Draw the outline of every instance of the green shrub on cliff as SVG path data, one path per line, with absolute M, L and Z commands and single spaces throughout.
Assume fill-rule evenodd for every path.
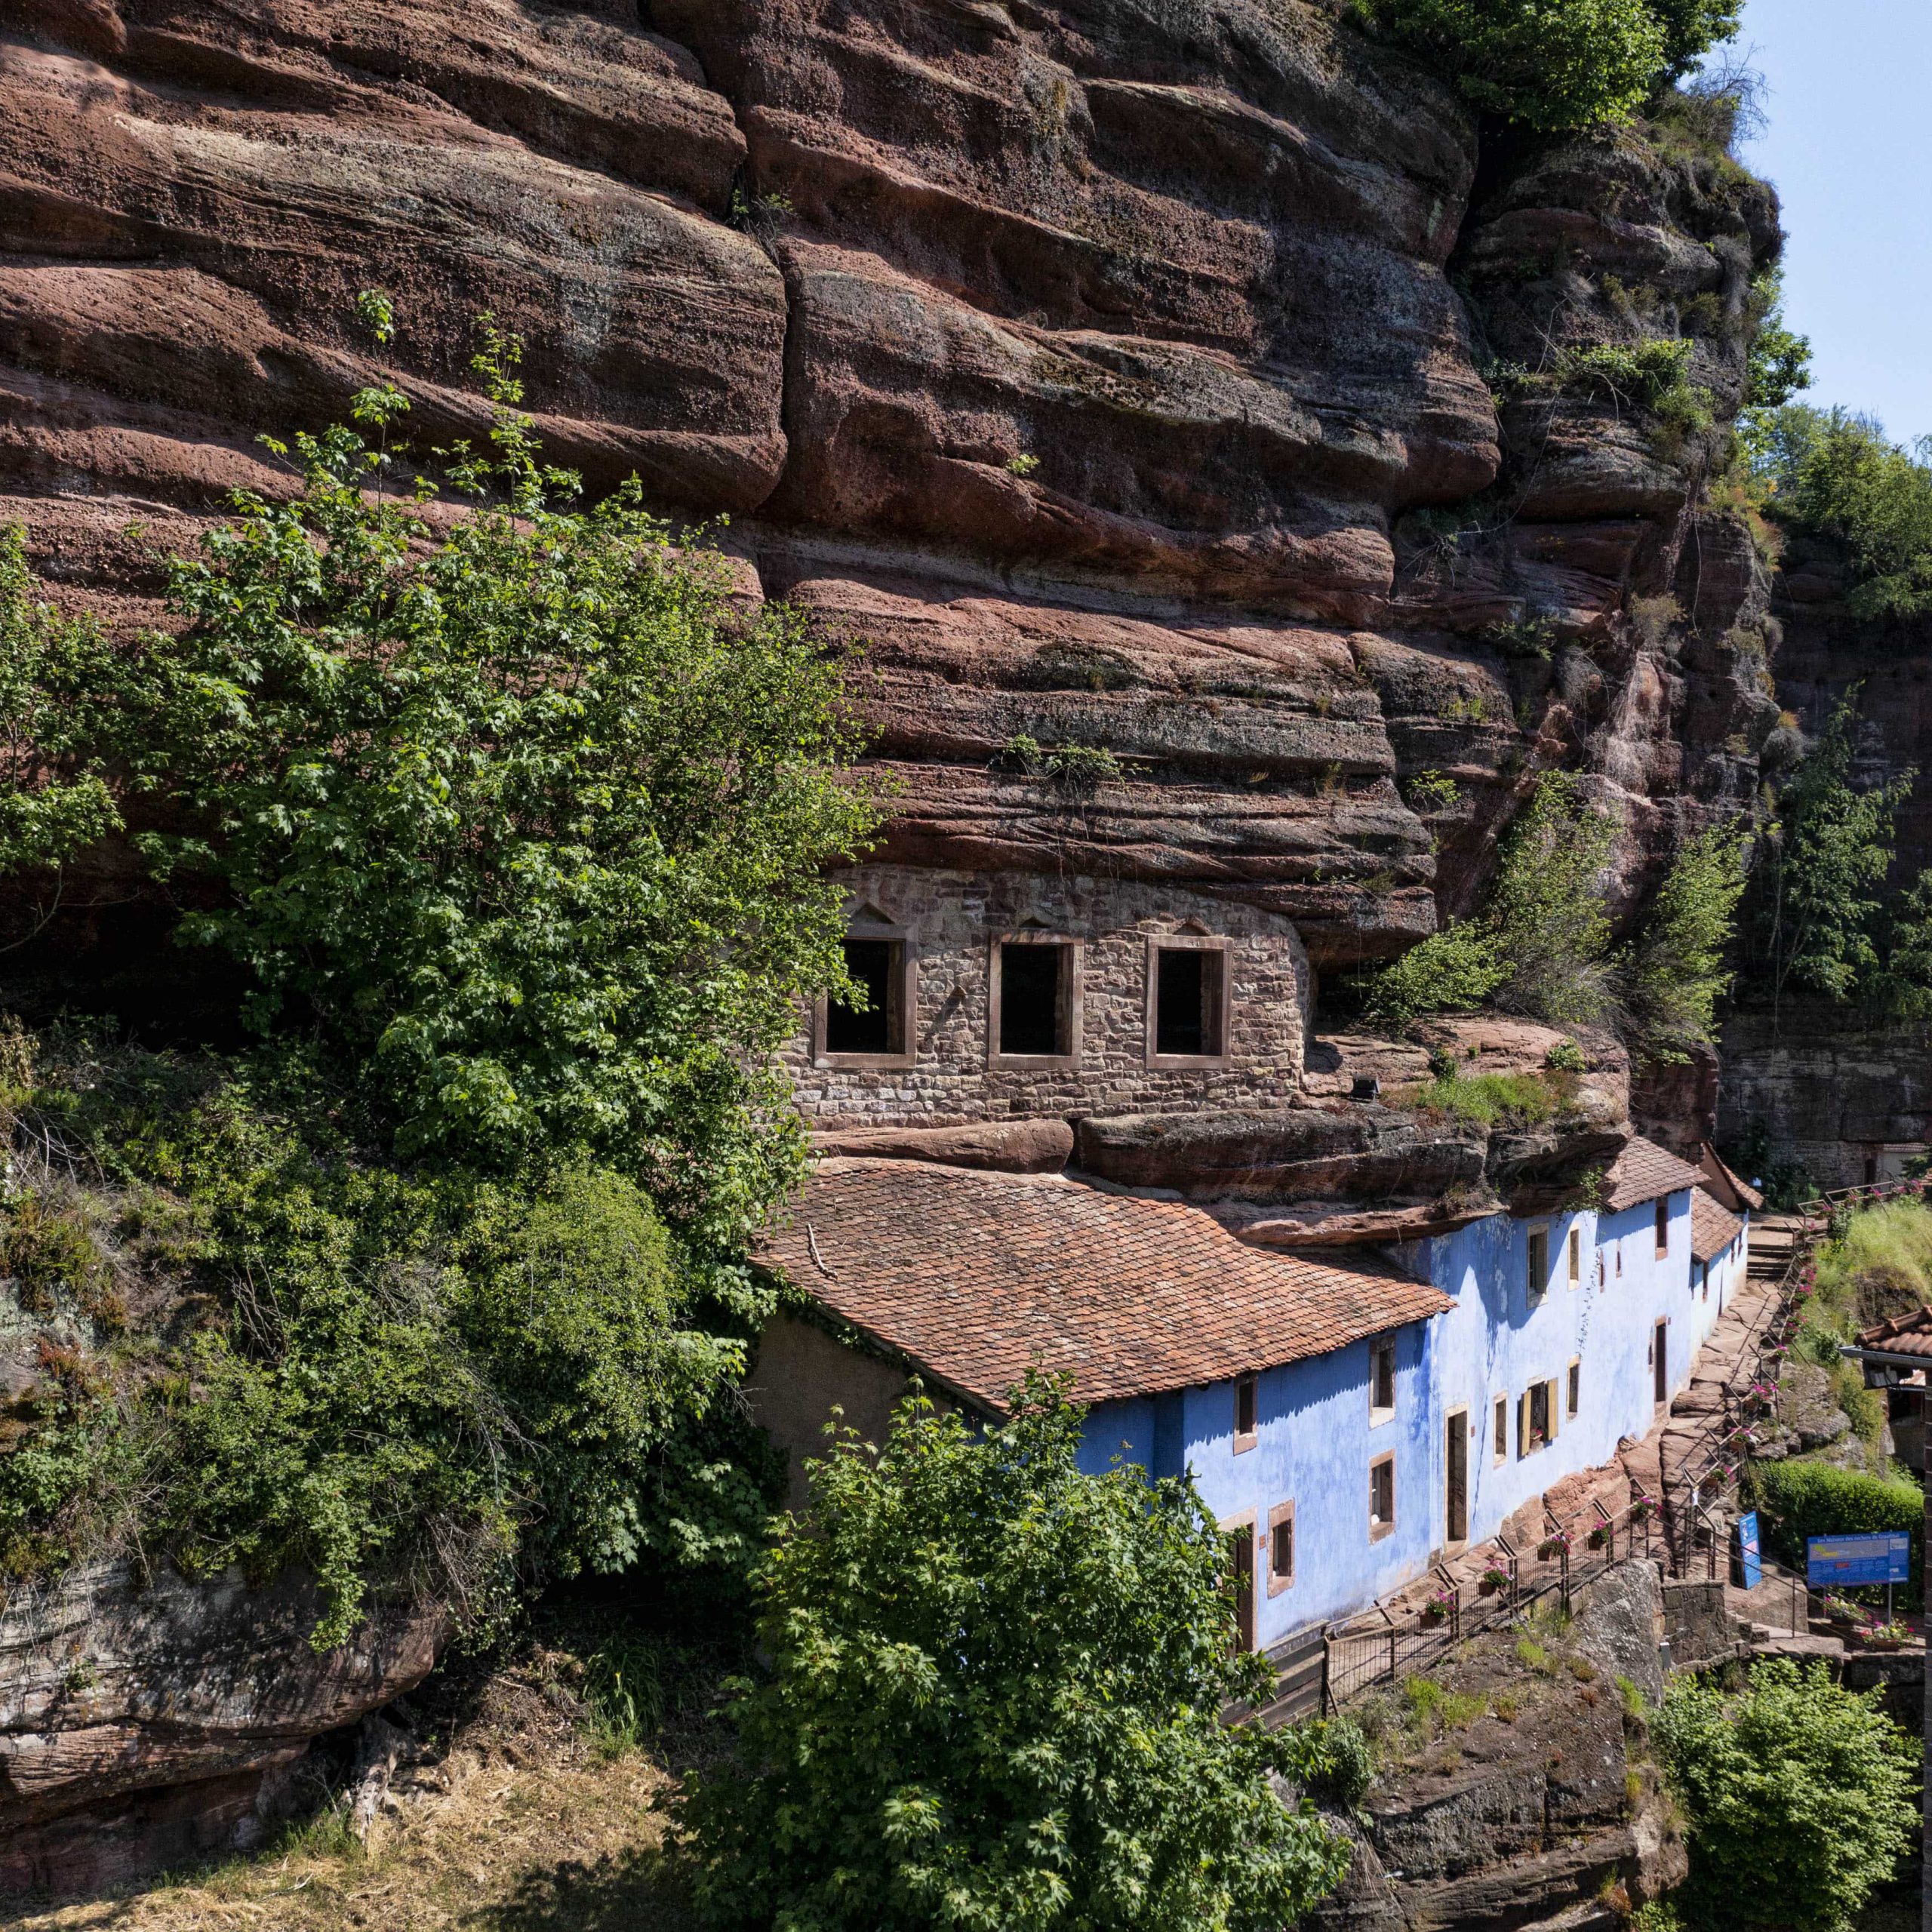
M 1918 1486 L 1908 1479 L 1892 1480 L 1821 1462 L 1796 1459 L 1779 1462 L 1756 1462 L 1749 1466 L 1749 1484 L 1752 1497 L 1764 1521 L 1767 1549 L 1781 1561 L 1803 1567 L 1807 1538 L 1819 1536 L 1901 1531 L 1912 1537 L 1912 1580 L 1906 1596 L 1915 1601 L 1922 1590 L 1924 1497 Z
M 1475 106 L 1541 131 L 1555 131 L 1629 120 L 1662 82 L 1686 70 L 1698 56 L 1737 30 L 1740 0 L 1352 0 L 1355 16 L 1372 29 L 1402 42 L 1453 77 L 1463 94 Z
M 374 1592 L 405 1591 L 480 1614 L 512 1560 L 542 1575 L 622 1569 L 650 1550 L 680 1562 L 746 1561 L 763 1514 L 760 1458 L 718 1398 L 765 1302 L 740 1265 L 745 1233 L 797 1173 L 803 1140 L 771 1059 L 811 992 L 842 983 L 841 896 L 826 869 L 863 846 L 876 811 L 844 770 L 854 749 L 835 662 L 782 609 L 740 609 L 724 564 L 703 546 L 674 548 L 631 484 L 583 508 L 575 477 L 543 465 L 517 403 L 514 343 L 490 331 L 478 364 L 496 405 L 489 449 L 454 453 L 452 506 L 429 513 L 430 483 L 393 494 L 386 448 L 344 427 L 294 439 L 301 488 L 285 503 L 239 494 L 232 519 L 168 571 L 172 625 L 126 653 L 33 602 L 16 544 L 0 556 L 0 724 L 11 786 L 0 827 L 5 884 L 32 888 L 125 820 L 186 911 L 177 936 L 240 962 L 259 1048 L 233 1059 L 168 1058 L 72 1037 L 8 1038 L 5 1112 L 17 1145 L 0 1214 L 17 1297 L 85 1339 L 43 1348 L 39 1378 L 8 1421 L 0 1461 L 0 1568 L 36 1572 L 119 1543 L 260 1576 L 300 1564 L 322 1583 L 321 1643 L 340 1640 Z M 101 1284 L 47 1260 L 69 1226 L 100 1238 Z M 405 405 L 386 388 L 357 398 L 357 420 L 385 431 Z
M 811 1467 L 811 1511 L 764 1561 L 758 1578 L 764 1674 L 735 1687 L 739 1760 L 703 1774 L 683 1807 L 698 1860 L 695 1896 L 703 1922 L 734 1932 L 943 1927 L 1017 1932 L 1075 1926 L 1103 1932 L 1278 1932 L 1341 1881 L 1349 1845 L 1269 1787 L 1272 1773 L 1307 1786 L 1349 1783 L 1354 1769 L 1324 1732 L 1276 1733 L 1221 1720 L 1226 1706 L 1272 1694 L 1266 1661 L 1232 1647 L 1226 1542 L 1187 1481 L 1148 1484 L 1130 1466 L 1095 1478 L 1078 1469 L 1081 1417 L 1058 1384 L 1035 1380 L 1014 1393 L 1011 1420 L 982 1432 L 918 1400 L 904 1405 L 876 1456 L 849 1432 Z
M 1717 1001 L 1731 982 L 1724 961 L 1747 880 L 1742 835 L 1715 827 L 1691 838 L 1681 851 L 1619 961 L 1619 992 L 1627 1035 L 1644 1060 L 1654 1064 L 1681 1063 L 1693 1049 L 1712 1040 Z
M 1721 1932 L 1847 1932 L 1872 1892 L 1891 1878 L 1920 1828 L 1916 1789 L 1918 1746 L 1878 1709 L 1879 1692 L 1858 1694 L 1839 1687 L 1823 1663 L 1803 1670 L 1786 1660 L 1755 1663 L 1745 1691 L 1734 1697 L 1693 1675 L 1675 1676 L 1651 1726 L 1669 1787 L 1686 1816 L 1690 1859 L 1690 1878 L 1675 1900 L 1690 1923 Z

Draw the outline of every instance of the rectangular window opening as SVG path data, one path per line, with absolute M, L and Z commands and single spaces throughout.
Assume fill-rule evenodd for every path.
M 1527 1235 L 1526 1284 L 1527 1297 L 1532 1305 L 1542 1300 L 1546 1294 L 1549 1279 L 1549 1229 L 1546 1226 L 1531 1227 Z
M 843 941 L 846 972 L 863 995 L 863 1008 L 831 998 L 826 1002 L 824 1050 L 829 1054 L 898 1055 L 906 1052 L 906 1022 L 903 994 L 905 962 L 904 940 L 856 937 Z
M 1657 1258 L 1667 1258 L 1669 1251 L 1669 1203 L 1667 1197 L 1660 1198 L 1656 1204 L 1656 1225 L 1655 1242 Z
M 1372 1540 L 1389 1534 L 1395 1526 L 1395 1463 L 1392 1454 L 1379 1459 L 1372 1464 L 1370 1472 L 1370 1530 Z
M 1495 1399 L 1494 1406 L 1493 1454 L 1495 1462 L 1500 1463 L 1506 1460 L 1508 1454 L 1508 1439 L 1507 1398 L 1498 1395 Z
M 1569 1366 L 1567 1374 L 1566 1413 L 1568 1417 L 1574 1419 L 1580 1414 L 1580 1361 L 1572 1361 Z
M 1007 1057 L 1063 1057 L 1072 1055 L 1071 1020 L 1072 947 L 1061 943 L 1006 942 L 999 947 L 998 969 L 1000 978 L 999 1053 Z
M 1466 1411 L 1453 1411 L 1446 1419 L 1445 1454 L 1445 1537 L 1452 1543 L 1466 1541 L 1468 1535 L 1469 1444 L 1472 1430 Z
M 1567 1234 L 1567 1278 L 1570 1287 L 1575 1288 L 1580 1286 L 1582 1277 L 1582 1251 L 1580 1229 L 1572 1227 Z
M 1392 1340 L 1371 1344 L 1371 1400 L 1372 1425 L 1392 1419 L 1395 1413 L 1396 1398 L 1396 1355 L 1395 1343 Z
M 1551 1385 L 1541 1382 L 1532 1386 L 1527 1393 L 1527 1409 L 1524 1452 L 1526 1455 L 1547 1446 L 1551 1439 Z
M 1161 1058 L 1218 1058 L 1226 1051 L 1224 1032 L 1226 952 L 1219 947 L 1173 946 L 1158 949 L 1155 953 L 1155 1052 Z
M 1271 1595 L 1291 1586 L 1294 1578 L 1294 1503 L 1291 1501 L 1276 1506 L 1269 1513 L 1269 1585 Z
M 1235 1449 L 1238 1451 L 1254 1446 L 1258 1438 L 1258 1379 L 1251 1376 L 1241 1378 L 1235 1383 Z

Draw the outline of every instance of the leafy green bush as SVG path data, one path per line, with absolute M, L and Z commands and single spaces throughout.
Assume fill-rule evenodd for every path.
M 1452 77 L 1472 104 L 1536 128 L 1553 131 L 1628 120 L 1658 84 L 1737 29 L 1738 0 L 1353 0 L 1355 16 L 1372 29 L 1403 42 Z
M 1374 1750 L 1361 1726 L 1347 1717 L 1308 1719 L 1294 1727 L 1290 1734 L 1297 1750 L 1302 1753 L 1300 1783 L 1315 1802 L 1334 1809 L 1352 1810 L 1366 1795 L 1375 1779 Z
M 1690 1049 L 1711 1041 L 1717 1001 L 1731 983 L 1724 962 L 1747 880 L 1742 835 L 1715 827 L 1694 838 L 1681 849 L 1647 913 L 1619 961 L 1619 991 L 1629 1035 L 1644 1059 L 1660 1065 L 1687 1060 Z
M 1734 1697 L 1692 1675 L 1673 1678 L 1652 1730 L 1669 1787 L 1686 1815 L 1691 1874 L 1678 1900 L 1692 1921 L 1717 1929 L 1789 1928 L 1790 1932 L 1847 1932 L 1871 1893 L 1891 1878 L 1920 1829 L 1916 1789 L 1918 1746 L 1881 1713 L 1878 1690 L 1860 1695 L 1839 1687 L 1823 1663 L 1802 1671 L 1787 1660 L 1757 1663 L 1743 1694 Z
M 1508 967 L 1494 936 L 1471 921 L 1457 921 L 1426 939 L 1374 976 L 1368 985 L 1364 1010 L 1371 1019 L 1397 1029 L 1425 1014 L 1471 1011 L 1483 1005 L 1507 976 Z
M 1904 1312 L 1907 1307 L 1932 1303 L 1932 1209 L 1915 1198 L 1883 1202 L 1850 1216 L 1841 1232 L 1817 1252 L 1816 1272 L 1818 1297 L 1856 1321 L 1870 1326 L 1887 1313 Z M 1860 1287 L 1873 1281 L 1881 1284 L 1897 1305 L 1885 1311 L 1861 1303 Z
M 1755 445 L 1759 472 L 1776 486 L 1769 509 L 1782 522 L 1842 545 L 1854 578 L 1848 601 L 1855 614 L 1866 618 L 1912 617 L 1932 608 L 1932 464 L 1887 438 L 1878 423 L 1839 409 L 1826 411 L 1792 404 L 1776 411 L 1759 428 Z
M 1564 1096 L 1562 1082 L 1537 1074 L 1509 1075 L 1485 1074 L 1467 1078 L 1455 1071 L 1404 1093 L 1401 1103 L 1419 1111 L 1438 1113 L 1488 1128 L 1504 1121 L 1514 1124 L 1534 1125 L 1550 1119 L 1560 1111 Z
M 721 1235 L 782 1190 L 798 1157 L 782 1083 L 769 1063 L 806 995 L 842 978 L 841 897 L 823 868 L 860 849 L 877 818 L 869 798 L 837 775 L 854 748 L 834 661 L 782 607 L 740 611 L 724 561 L 705 548 L 675 548 L 631 481 L 590 508 L 574 505 L 577 478 L 543 466 L 515 403 L 514 345 L 491 333 L 478 363 L 498 407 L 491 451 L 457 463 L 449 480 L 469 501 L 432 529 L 420 503 L 379 493 L 384 454 L 349 429 L 296 438 L 303 488 L 285 504 L 238 494 L 233 519 L 168 571 L 174 626 L 131 658 L 98 650 L 57 688 L 81 701 L 105 755 L 119 754 L 148 818 L 197 829 L 140 841 L 160 869 L 221 888 L 181 921 L 180 937 L 224 948 L 252 974 L 250 1018 L 270 1032 L 294 1003 L 393 1112 L 397 1148 L 506 1168 L 555 1146 L 580 1145 L 639 1164 L 681 1221 L 710 1217 Z M 382 392 L 358 408 L 385 422 L 401 399 Z M 0 582 L 0 608 L 18 620 L 19 587 Z M 17 697 L 12 712 L 31 731 L 37 714 Z
M 682 1809 L 698 1857 L 694 1897 L 703 1922 L 730 1929 L 952 1925 L 1009 1932 L 1068 1925 L 1158 1932 L 1275 1932 L 1340 1881 L 1349 1846 L 1270 1790 L 1269 1774 L 1320 1773 L 1320 1755 L 1253 1725 L 1222 1723 L 1224 1704 L 1266 1696 L 1272 1675 L 1261 1658 L 1231 1649 L 1225 1543 L 1188 1482 L 1146 1483 L 1134 1469 L 1089 1477 L 1077 1467 L 1081 1417 L 1052 1383 L 1015 1391 L 1011 1420 L 980 1433 L 917 1401 L 904 1406 L 876 1459 L 849 1433 L 811 1468 L 811 1512 L 764 1562 L 758 1580 L 767 1674 L 737 1687 L 739 1762 L 699 1778 Z
M 1885 905 L 1883 887 L 1893 861 L 1896 814 L 1910 794 L 1914 775 L 1906 772 L 1878 786 L 1860 791 L 1854 784 L 1859 691 L 1855 687 L 1835 708 L 1824 732 L 1780 792 L 1780 818 L 1761 848 L 1754 884 L 1761 978 L 1776 1009 L 1788 989 L 1802 989 L 1842 1002 L 1873 984 L 1884 969 L 1880 943 Z
M 1826 1463 L 1799 1459 L 1752 1463 L 1748 1478 L 1750 1493 L 1764 1521 L 1766 1546 L 1779 1560 L 1803 1567 L 1807 1537 L 1844 1534 L 1903 1531 L 1912 1537 L 1911 1599 L 1918 1601 L 1923 1583 L 1924 1497 L 1920 1487 L 1907 1480 L 1892 1481 Z

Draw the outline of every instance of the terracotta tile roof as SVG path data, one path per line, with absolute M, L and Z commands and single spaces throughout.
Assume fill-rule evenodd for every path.
M 1075 1372 L 1075 1394 L 1088 1402 L 1193 1386 L 1321 1354 L 1451 1309 L 1450 1297 L 1379 1260 L 1352 1256 L 1346 1264 L 1247 1247 L 1197 1207 L 1102 1192 L 1057 1175 L 1025 1176 L 885 1160 L 829 1159 L 822 1162 L 792 1204 L 788 1224 L 768 1233 L 756 1253 L 821 1303 L 962 1394 L 995 1410 L 1030 1363 Z
M 1763 1209 L 1763 1195 L 1735 1173 L 1708 1142 L 1701 1146 L 1700 1166 L 1704 1177 L 1704 1186 L 1724 1205 L 1733 1210 L 1745 1209 L 1755 1213 Z
M 1611 1193 L 1605 1211 L 1620 1212 L 1669 1194 L 1697 1188 L 1703 1178 L 1700 1171 L 1641 1137 L 1633 1137 L 1607 1173 Z
M 1910 1314 L 1892 1318 L 1858 1335 L 1858 1346 L 1886 1353 L 1932 1358 L 1932 1307 L 1924 1307 Z
M 1700 1188 L 1692 1193 L 1693 1258 L 1700 1263 L 1715 1260 L 1743 1233 L 1744 1223 Z

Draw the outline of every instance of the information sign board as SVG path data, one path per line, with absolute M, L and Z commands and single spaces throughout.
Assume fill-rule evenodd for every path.
M 1736 1523 L 1736 1548 L 1734 1554 L 1734 1580 L 1740 1586 L 1747 1590 L 1756 1589 L 1763 1580 L 1758 1516 L 1755 1512 L 1741 1513 Z
M 1905 1583 L 1909 1580 L 1910 1537 L 1906 1533 L 1875 1534 L 1807 1539 L 1807 1581 L 1814 1588 L 1836 1586 L 1880 1585 Z

